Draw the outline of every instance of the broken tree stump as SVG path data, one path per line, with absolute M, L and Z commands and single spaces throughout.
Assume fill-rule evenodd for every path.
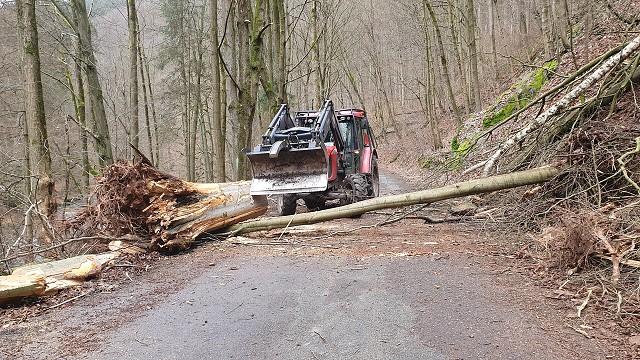
M 263 214 L 267 211 L 267 201 L 265 196 L 251 196 L 249 192 L 251 183 L 247 181 L 217 184 L 195 183 L 185 181 L 160 171 L 146 162 L 120 161 L 104 169 L 104 176 L 98 179 L 95 203 L 71 222 L 71 227 L 92 235 L 98 233 L 116 237 L 128 234 L 144 239 L 150 239 L 148 248 L 166 253 L 174 253 L 189 248 L 196 238 L 206 232 L 211 232 Z

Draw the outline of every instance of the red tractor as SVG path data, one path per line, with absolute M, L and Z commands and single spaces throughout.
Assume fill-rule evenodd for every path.
M 324 208 L 328 200 L 337 200 L 343 205 L 378 196 L 379 192 L 379 177 L 375 141 L 365 111 L 358 109 L 348 109 L 334 110 L 332 101 L 327 100 L 319 111 L 298 111 L 293 118 L 289 115 L 289 105 L 283 104 L 262 138 L 262 143 L 246 153 L 251 163 L 253 175 L 251 195 L 266 195 L 275 194 L 278 198 L 278 214 L 283 215 L 292 215 L 296 212 L 297 199 L 303 199 L 309 211 Z

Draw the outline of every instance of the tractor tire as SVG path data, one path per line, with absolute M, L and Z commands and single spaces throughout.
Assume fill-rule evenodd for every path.
M 380 179 L 379 172 L 377 164 L 377 160 L 374 158 L 372 161 L 372 165 L 371 169 L 372 169 L 370 180 L 370 185 L 368 193 L 371 197 L 378 197 L 380 193 Z
M 297 205 L 297 200 L 294 194 L 281 194 L 277 196 L 277 205 L 276 210 L 279 216 L 284 216 L 291 215 L 295 214 Z
M 321 210 L 325 208 L 325 202 L 323 199 L 317 198 L 305 198 L 304 201 L 308 211 L 314 211 Z
M 341 205 L 351 204 L 369 198 L 368 192 L 370 188 L 369 183 L 367 179 L 367 175 L 363 174 L 350 174 L 345 178 L 344 183 L 344 190 L 347 196 L 346 199 L 341 200 Z

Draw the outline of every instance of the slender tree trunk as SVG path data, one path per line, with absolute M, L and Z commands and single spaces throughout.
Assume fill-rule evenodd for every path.
M 571 28 L 570 20 L 568 4 L 567 0 L 556 0 L 555 6 L 556 10 L 557 18 L 557 33 L 562 45 L 565 50 L 571 50 L 572 46 L 570 38 L 570 26 Z
M 240 63 L 245 72 L 240 71 L 240 80 L 238 118 L 239 127 L 237 133 L 238 147 L 251 147 L 253 121 L 256 107 L 258 86 L 260 75 L 264 70 L 264 61 L 262 57 L 263 40 L 263 34 L 266 28 L 261 16 L 264 12 L 264 3 L 260 0 L 256 0 L 254 4 L 254 11 L 252 12 L 250 1 L 246 0 L 238 0 L 238 33 L 241 45 L 239 52 Z M 237 171 L 238 179 L 246 179 L 250 177 L 249 163 L 246 155 L 239 151 L 237 155 L 238 167 Z M 250 39 L 248 44 L 241 39 Z
M 320 48 L 319 44 L 320 40 L 320 35 L 318 32 L 318 0 L 311 0 L 313 1 L 311 17 L 312 41 L 312 57 L 314 77 L 315 95 L 315 100 L 311 107 L 320 107 L 323 99 L 323 89 L 322 72 L 320 60 Z
M 39 213 L 46 218 L 50 217 L 55 211 L 56 205 L 54 198 L 55 184 L 52 172 L 50 149 L 48 139 L 45 115 L 43 89 L 41 75 L 38 35 L 34 0 L 20 0 L 16 2 L 19 28 L 22 35 L 23 63 L 25 86 L 25 99 L 26 121 L 30 149 L 29 161 L 32 168 L 30 173 L 35 176 L 37 182 L 35 188 L 35 198 Z M 41 237 L 46 244 L 52 241 L 48 236 L 46 231 L 42 231 Z M 43 229 L 48 225 L 43 224 Z
M 450 77 L 449 72 L 443 41 L 439 25 L 431 4 L 426 0 L 424 0 L 423 3 L 426 8 L 428 12 L 435 30 L 437 44 L 439 49 L 440 61 L 443 73 L 445 79 L 445 83 L 450 104 L 454 112 L 456 119 L 458 125 L 462 124 L 462 118 L 454 95 Z
M 225 145 L 224 143 L 225 135 L 222 130 L 222 117 L 220 67 L 220 55 L 219 50 L 220 46 L 218 38 L 218 0 L 210 0 L 211 21 L 210 30 L 211 64 L 211 84 L 212 88 L 211 103 L 211 125 L 213 136 L 214 167 L 213 176 L 213 182 L 224 182 L 226 170 L 225 151 Z
M 470 84 L 470 89 L 472 96 L 472 109 L 479 110 L 481 105 L 480 94 L 480 86 L 478 68 L 478 47 L 476 39 L 476 20 L 474 0 L 466 0 L 467 19 L 466 26 L 469 54 Z
M 34 201 L 32 181 L 30 146 L 29 145 L 29 137 L 28 126 L 25 119 L 23 126 L 24 155 L 25 159 L 24 168 L 24 190 L 25 198 L 29 199 L 29 202 L 33 203 Z M 28 244 L 33 244 L 34 233 L 33 222 L 34 217 L 29 203 L 27 205 L 27 209 L 25 213 L 25 225 L 24 242 Z M 20 37 L 22 37 L 22 24 L 18 22 Z M 16 8 L 20 11 L 20 5 Z
M 541 14 L 542 30 L 545 40 L 545 54 L 546 58 L 550 58 L 555 56 L 555 44 L 553 26 L 553 22 L 551 19 L 551 6 L 550 2 L 553 0 L 542 0 L 542 12 Z
M 128 20 L 129 44 L 130 65 L 129 72 L 129 93 L 130 115 L 129 119 L 130 129 L 129 133 L 131 137 L 129 140 L 134 147 L 139 149 L 139 103 L 138 68 L 138 53 L 137 16 L 135 0 L 127 0 Z
M 147 72 L 148 67 L 145 67 L 145 60 L 143 54 L 143 45 L 140 36 L 139 25 L 136 21 L 136 32 L 138 36 L 138 49 L 137 53 L 138 57 L 138 65 L 140 72 L 141 87 L 143 98 L 143 107 L 147 140 L 148 152 L 152 164 L 157 164 L 155 157 L 154 146 L 152 131 L 152 124 L 150 116 L 150 106 L 147 88 L 148 86 L 150 92 L 151 83 L 146 80 L 150 76 Z
M 545 182 L 560 174 L 562 170 L 553 166 L 545 166 L 524 171 L 500 175 L 448 185 L 443 187 L 396 195 L 390 195 L 371 199 L 335 208 L 301 214 L 286 216 L 266 218 L 238 223 L 222 230 L 227 234 L 238 235 L 247 233 L 308 224 L 312 224 L 335 219 L 357 216 L 372 211 L 421 204 L 429 204 L 448 199 L 484 193 Z
M 146 71 L 147 77 L 147 87 L 149 99 L 151 114 L 151 119 L 153 130 L 153 144 L 154 144 L 152 148 L 154 153 L 153 159 L 157 165 L 160 163 L 159 131 L 157 118 L 156 113 L 154 96 L 153 89 L 151 82 L 152 77 L 150 71 L 149 62 L 145 54 L 144 48 L 142 46 L 140 49 L 140 54 L 142 59 L 142 63 Z
M 193 48 L 193 54 L 194 64 L 192 72 L 195 79 L 193 80 L 194 86 L 192 99 L 193 103 L 192 107 L 193 111 L 191 123 L 190 135 L 191 151 L 191 167 L 190 172 L 192 177 L 192 181 L 196 181 L 197 177 L 196 160 L 196 154 L 198 139 L 197 135 L 203 119 L 202 114 L 202 98 L 201 94 L 203 59 L 203 44 L 204 39 L 201 35 L 204 28 L 204 10 L 200 14 L 200 18 L 194 32 L 195 38 L 191 42 L 195 41 L 195 45 Z
M 104 167 L 113 163 L 113 156 L 108 123 L 105 110 L 103 93 L 98 74 L 97 67 L 97 62 L 94 53 L 91 36 L 91 30 L 84 0 L 70 0 L 77 14 L 77 21 L 78 39 L 81 50 L 81 54 L 80 59 L 83 64 L 84 69 L 87 79 L 88 92 L 91 106 L 91 113 L 93 121 L 93 129 L 96 141 L 95 145 L 100 167 Z
M 453 43 L 452 47 L 454 55 L 454 62 L 456 65 L 457 73 L 464 78 L 463 64 L 462 57 L 462 43 L 461 38 L 462 36 L 458 33 L 459 29 L 459 18 L 456 14 L 458 10 L 457 9 L 457 0 L 450 0 L 447 8 L 449 24 L 449 28 L 451 33 L 451 38 Z
M 425 58 L 424 69 L 424 86 L 425 90 L 424 105 L 425 114 L 432 141 L 432 145 L 434 149 L 439 149 L 443 146 L 439 128 L 439 123 L 435 115 L 434 102 L 434 87 L 432 83 L 433 76 L 433 72 L 430 35 L 428 24 L 429 8 L 427 1 L 423 1 L 423 27 L 425 44 L 424 53 Z
M 286 16 L 284 4 L 284 0 L 274 0 L 274 21 L 276 25 L 275 31 L 275 41 L 277 48 L 276 56 L 277 68 L 276 76 L 277 94 L 277 104 L 287 103 L 287 75 L 286 71 L 287 59 L 287 39 Z
M 237 146 L 236 153 L 237 173 L 236 178 L 240 180 L 249 178 L 249 164 L 247 158 L 240 150 L 241 147 L 250 147 L 251 134 L 255 105 L 252 94 L 252 88 L 250 71 L 252 30 L 251 29 L 251 22 L 253 18 L 251 10 L 251 4 L 249 0 L 238 0 L 238 17 L 237 21 L 238 37 L 239 83 L 237 116 L 238 114 L 238 125 L 236 139 Z
M 227 46 L 230 48 L 229 54 L 230 70 L 230 76 L 225 76 L 223 81 L 226 85 L 225 89 L 228 95 L 223 98 L 227 103 L 226 107 L 228 111 L 223 111 L 223 113 L 228 114 L 228 123 L 230 126 L 228 141 L 227 158 L 230 169 L 226 172 L 230 174 L 231 180 L 238 180 L 238 154 L 241 150 L 238 141 L 239 118 L 240 96 L 240 81 L 245 77 L 244 65 L 240 55 L 245 46 L 239 39 L 244 32 L 240 30 L 241 23 L 238 8 L 237 0 L 230 0 L 230 23 L 233 24 L 230 28 L 229 41 Z
M 228 104 L 228 98 L 227 94 L 229 93 L 227 90 L 227 77 L 222 75 L 220 89 L 221 87 L 221 108 L 220 131 L 221 137 L 220 141 L 222 141 L 221 146 L 222 150 L 224 154 L 223 160 L 225 164 L 225 172 L 221 173 L 222 177 L 222 182 L 226 182 L 228 179 L 226 170 L 227 156 L 228 153 L 227 148 L 228 143 L 226 134 L 227 132 L 227 120 L 228 116 L 226 111 Z M 232 173 L 236 172 L 231 171 Z
M 489 0 L 491 5 L 490 6 L 490 28 L 491 50 L 493 68 L 493 72 L 495 75 L 495 79 L 498 80 L 499 76 L 497 55 L 496 38 L 496 23 L 498 15 L 497 14 L 497 0 Z
M 83 171 L 82 178 L 84 188 L 83 191 L 88 191 L 90 180 L 90 175 L 92 171 L 89 159 L 88 148 L 88 133 L 83 129 L 87 129 L 85 87 L 83 75 L 81 58 L 82 54 L 82 45 L 77 37 L 75 41 L 75 47 L 76 55 L 74 58 L 74 74 L 77 91 L 74 94 L 74 106 L 75 114 L 78 121 L 81 125 L 79 136 L 81 140 L 81 151 L 82 167 Z M 77 31 L 78 17 L 77 8 L 72 5 L 72 20 L 76 26 Z M 76 31 L 76 36 L 78 32 Z
M 92 170 L 89 159 L 88 142 L 88 135 L 84 129 L 87 129 L 86 108 L 86 104 L 85 87 L 80 63 L 76 60 L 75 76 L 76 80 L 78 104 L 76 115 L 82 127 L 80 130 L 81 148 L 81 154 L 83 174 L 83 184 L 86 192 L 88 191 Z

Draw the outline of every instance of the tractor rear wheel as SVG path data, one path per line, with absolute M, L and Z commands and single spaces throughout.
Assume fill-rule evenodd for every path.
M 281 194 L 277 196 L 277 209 L 276 207 L 277 212 L 280 216 L 284 216 L 291 215 L 295 214 L 297 205 L 297 200 L 294 194 Z
M 379 196 L 380 188 L 380 182 L 379 171 L 377 166 L 377 162 L 374 157 L 374 159 L 372 164 L 371 181 L 369 194 L 373 197 L 377 197 Z
M 344 181 L 344 190 L 346 195 L 345 199 L 341 200 L 341 205 L 351 204 L 368 198 L 369 183 L 365 174 L 351 174 L 346 177 Z

